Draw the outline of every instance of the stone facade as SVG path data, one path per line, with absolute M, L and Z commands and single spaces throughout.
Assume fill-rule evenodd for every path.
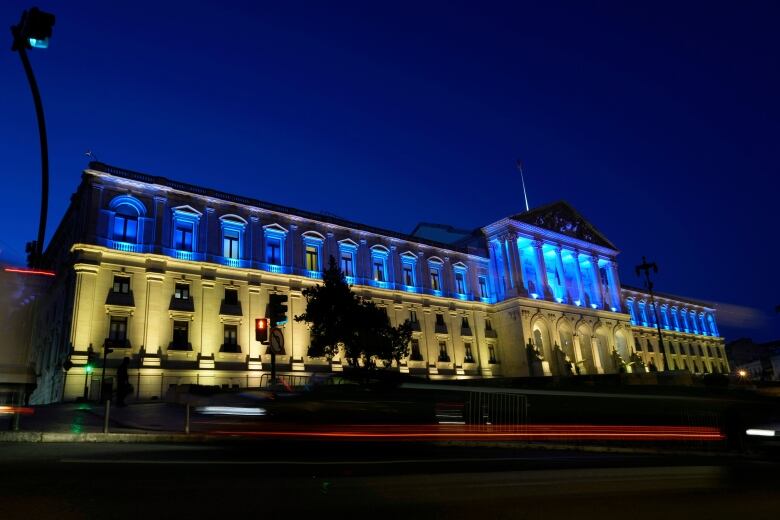
M 335 257 L 356 292 L 387 308 L 392 324 L 413 321 L 412 355 L 393 369 L 434 379 L 506 376 L 595 374 L 637 370 L 653 356 L 636 344 L 634 338 L 651 339 L 652 330 L 634 321 L 624 301 L 640 297 L 621 289 L 616 262 L 617 248 L 564 202 L 506 218 L 469 233 L 450 232 L 447 244 L 427 239 L 421 234 L 407 235 L 91 162 L 45 255 L 56 275 L 46 307 L 65 309 L 69 318 L 52 334 L 53 324 L 41 323 L 36 349 L 54 349 L 42 338 L 68 335 L 68 350 L 57 347 L 53 367 L 69 359 L 75 365 L 66 375 L 39 381 L 38 403 L 95 394 L 100 374 L 86 374 L 88 356 L 102 357 L 105 345 L 114 350 L 107 356 L 106 375 L 110 378 L 122 357 L 131 358 L 131 376 L 138 398 L 162 396 L 170 385 L 189 383 L 256 387 L 268 379 L 268 349 L 254 340 L 254 319 L 265 316 L 269 293 L 287 294 L 290 318 L 304 311 L 303 289 L 318 283 L 329 257 Z M 339 356 L 330 361 L 308 357 L 308 326 L 291 320 L 283 329 L 286 349 L 277 359 L 280 373 L 290 376 L 343 370 Z M 713 370 L 713 359 L 686 352 L 684 360 L 691 371 Z M 707 344 L 723 345 L 719 337 L 707 337 Z

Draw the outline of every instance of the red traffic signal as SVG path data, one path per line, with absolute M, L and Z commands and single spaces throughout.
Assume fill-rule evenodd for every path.
M 255 320 L 256 340 L 264 344 L 268 344 L 268 333 L 269 327 L 267 318 L 259 318 Z

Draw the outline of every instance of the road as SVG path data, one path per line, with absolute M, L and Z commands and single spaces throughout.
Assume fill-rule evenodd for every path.
M 0 444 L 0 501 L 3 519 L 30 518 L 217 518 L 494 518 L 533 519 L 568 518 L 604 518 L 630 515 L 631 519 L 722 518 L 728 517 L 775 518 L 779 505 L 777 466 L 766 463 L 747 463 L 728 458 L 632 455 L 489 448 L 465 448 L 426 443 L 368 443 L 263 440 L 213 445 L 68 444 Z

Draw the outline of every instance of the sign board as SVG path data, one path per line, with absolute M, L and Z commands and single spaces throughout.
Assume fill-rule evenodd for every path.
M 270 347 L 272 351 L 276 354 L 281 354 L 284 350 L 284 337 L 281 329 L 277 328 L 272 328 L 270 336 Z

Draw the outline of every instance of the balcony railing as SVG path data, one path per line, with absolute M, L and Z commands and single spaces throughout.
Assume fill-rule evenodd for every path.
M 109 292 L 105 302 L 106 305 L 121 306 L 130 307 L 134 307 L 134 299 L 132 290 L 126 293 L 109 290 Z

